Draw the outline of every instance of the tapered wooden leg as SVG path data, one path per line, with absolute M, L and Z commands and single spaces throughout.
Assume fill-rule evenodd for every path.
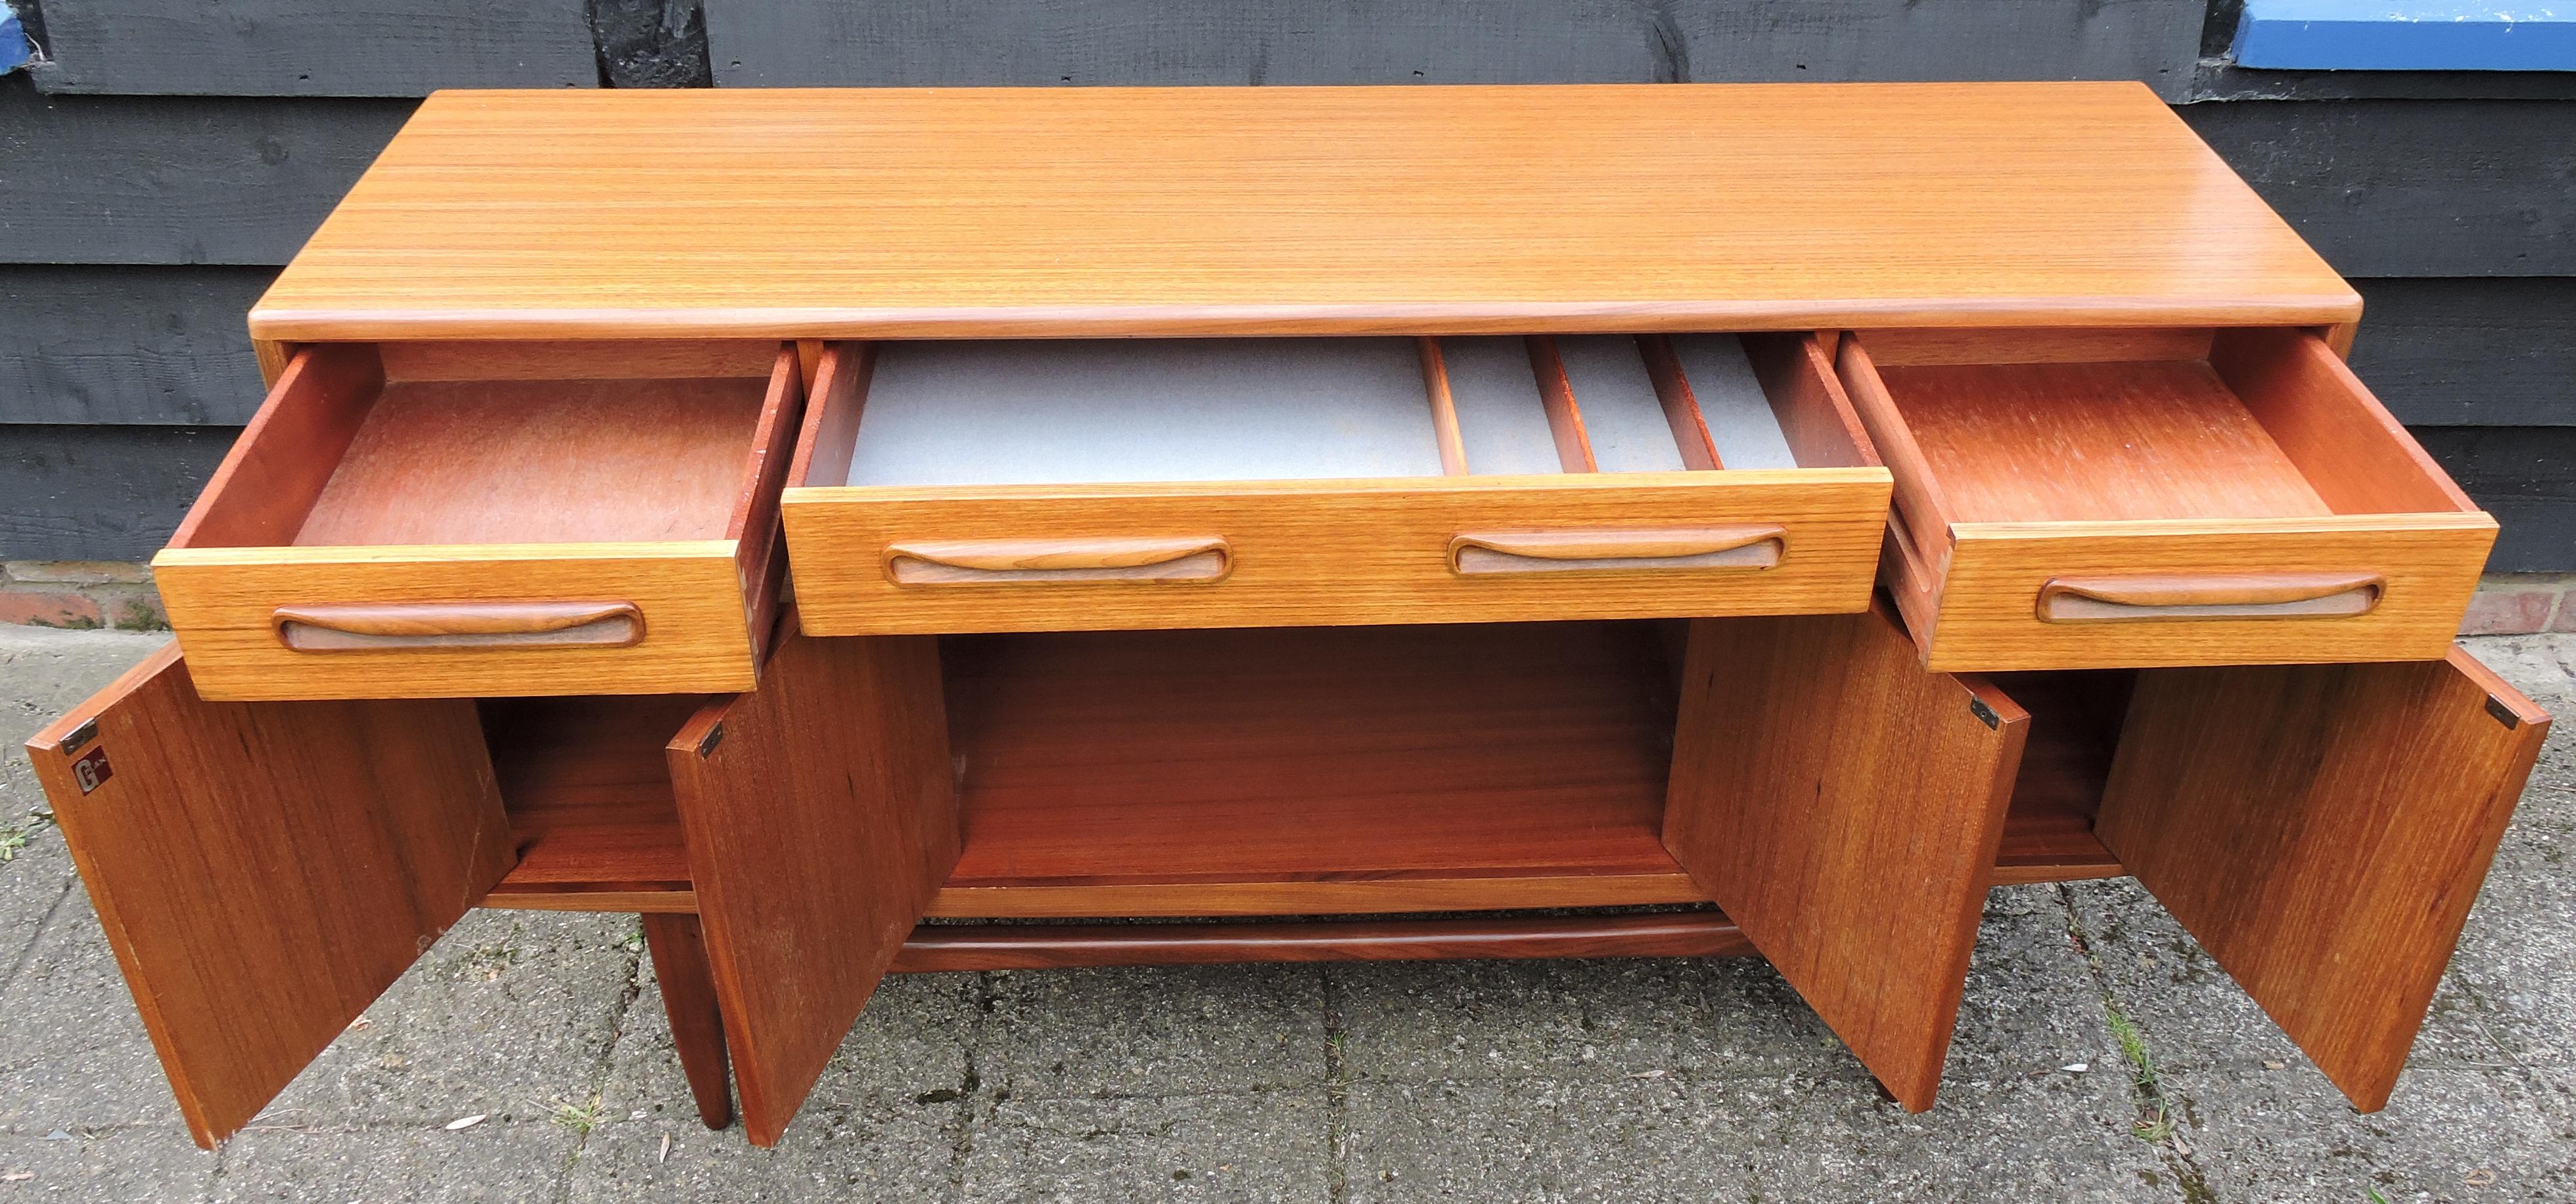
M 719 1005 L 698 917 L 692 914 L 646 914 L 640 918 L 664 1002 L 677 1053 L 704 1123 L 709 1129 L 724 1130 L 732 1121 L 729 1064 Z

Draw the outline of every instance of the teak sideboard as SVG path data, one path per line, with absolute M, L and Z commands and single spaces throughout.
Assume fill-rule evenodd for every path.
M 1931 1107 L 1990 885 L 2134 875 L 2363 1110 L 2386 1103 L 2550 719 L 2451 643 L 2495 529 L 2345 367 L 2359 298 L 2142 86 L 2056 84 L 438 93 L 424 104 L 249 316 L 273 391 L 154 565 L 177 641 L 34 738 L 32 756 L 193 1134 L 207 1145 L 240 1128 L 468 907 L 639 912 L 702 1117 L 774 1143 L 887 972 L 1257 960 L 1761 954 L 1907 1109 Z

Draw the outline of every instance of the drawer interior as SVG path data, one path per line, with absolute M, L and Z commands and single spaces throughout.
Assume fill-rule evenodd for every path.
M 1675 713 L 1672 627 L 1650 621 L 977 635 L 942 639 L 944 682 L 965 833 L 962 856 L 931 914 L 955 917 L 1278 915 L 1632 905 L 1705 900 L 1660 843 Z M 664 749 L 703 697 L 489 699 L 483 721 L 522 858 L 487 906 L 684 911 L 695 908 Z M 2090 833 L 2133 676 L 2124 672 L 2019 673 L 1998 680 L 2034 714 L 1995 876 L 2000 883 L 2108 876 L 2121 870 Z
M 1948 523 L 2288 519 L 2360 514 L 2451 513 L 2475 509 L 2314 334 L 2290 329 L 2131 331 L 1899 331 L 1863 333 L 1843 353 L 1853 402 L 1898 477 L 1900 507 L 1925 539 Z
M 797 484 L 899 487 L 1392 478 L 1870 465 L 1876 463 L 1814 342 L 1804 336 L 1711 334 L 1670 336 L 1199 339 L 891 342 L 872 345 L 854 422 L 817 414 Z
M 344 344 L 303 348 L 244 439 L 249 453 L 227 463 L 171 544 L 178 547 L 383 546 L 737 539 L 754 506 L 764 456 L 784 448 L 796 419 L 793 359 L 775 342 L 633 344 Z

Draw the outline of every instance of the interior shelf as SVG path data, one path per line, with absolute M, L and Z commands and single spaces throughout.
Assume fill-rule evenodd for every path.
M 1659 841 L 1674 710 L 1666 642 L 1652 622 L 998 635 L 945 638 L 946 686 L 965 835 L 962 857 L 930 913 L 942 917 L 1222 916 L 1497 910 L 1706 901 Z M 502 699 L 484 703 L 485 727 L 522 856 L 487 906 L 689 912 L 695 904 L 662 746 L 704 700 L 676 697 Z M 2128 692 L 2128 673 L 2020 673 L 1998 679 L 2034 716 L 1997 866 L 1997 883 L 2114 876 L 2122 871 L 2090 832 Z
M 1646 624 L 1558 623 L 967 637 L 946 640 L 953 751 L 960 761 L 965 852 L 932 914 L 989 916 L 1273 914 L 1658 903 L 1701 898 L 1659 843 L 1673 709 L 1668 670 L 1657 634 Z

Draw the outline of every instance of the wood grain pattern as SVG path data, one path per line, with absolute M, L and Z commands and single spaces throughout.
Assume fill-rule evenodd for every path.
M 1116 830 L 1181 847 L 1215 845 L 1162 867 L 1136 857 L 1138 880 L 1129 885 L 947 884 L 933 905 L 939 915 L 1305 914 L 1514 906 L 1695 902 L 1705 897 L 1659 847 L 1638 803 L 1635 871 L 1565 873 L 1546 866 L 1483 877 L 1457 877 L 1433 860 L 1420 874 L 1324 879 L 1181 881 L 1183 870 L 1268 856 L 1276 866 L 1298 862 L 1293 830 L 1314 792 L 1345 788 L 1366 796 L 1381 783 L 1364 765 L 1351 776 L 1311 785 L 1305 767 L 1355 738 L 1337 693 L 1420 700 L 1403 722 L 1427 725 L 1427 706 L 1471 694 L 1484 707 L 1528 696 L 1579 709 L 1583 724 L 1601 723 L 1584 699 L 1599 695 L 1636 724 L 1634 747 L 1658 746 L 1672 719 L 1650 699 L 1669 696 L 1675 677 L 1626 657 L 1589 669 L 1542 657 L 1522 663 L 1511 631 L 1431 630 L 1425 639 L 1490 650 L 1465 686 L 1415 679 L 1409 664 L 1436 671 L 1449 655 L 1398 657 L 1332 682 L 1342 657 L 1307 665 L 1297 646 L 1311 637 L 1349 654 L 1366 634 L 1286 631 L 1104 637 L 1005 637 L 953 640 L 947 691 L 962 729 L 985 696 L 1031 692 L 1059 673 L 1063 683 L 1016 703 L 1027 731 L 1004 742 L 1054 750 L 1046 765 L 1022 765 L 1032 798 L 1097 796 L 1104 810 L 1129 793 L 1182 800 L 1223 795 L 1228 774 L 1200 773 L 1201 761 L 1171 755 L 1172 744 L 1278 766 L 1257 801 L 1282 813 L 1255 830 L 1284 832 L 1267 851 L 1224 849 L 1233 832 L 1195 823 L 1180 804 L 1117 824 Z M 695 912 L 696 906 L 664 746 L 701 703 L 689 695 L 486 699 L 481 709 L 519 860 L 484 905 L 558 910 Z M 2090 833 L 2134 673 L 2116 671 L 2013 674 L 2001 684 L 2033 717 L 1997 864 L 1998 882 L 2117 876 L 2120 866 Z M 1218 662 L 1209 674 L 1234 672 L 1230 647 L 1270 648 L 1252 659 L 1252 686 L 1285 690 L 1293 705 L 1224 728 L 1225 716 L 1255 711 L 1247 702 L 1204 716 L 1192 691 L 1219 691 L 1218 684 L 1188 684 L 1170 648 L 1203 650 L 1180 663 Z M 1045 734 L 1055 724 L 1087 724 L 1088 699 L 1133 699 L 1097 725 L 1126 732 L 1087 760 L 1075 755 L 1077 734 Z M 1420 728 L 1448 756 L 1469 763 L 1486 753 L 1474 733 Z M 1580 753 L 1550 761 L 1545 772 L 1607 791 L 1609 778 L 1585 777 Z M 1636 797 L 1661 796 L 1663 763 L 1642 752 Z M 1392 749 L 1371 753 L 1407 766 L 1392 786 L 1445 773 Z M 1543 626 L 1544 643 L 1620 638 Z M 969 760 L 967 807 L 976 803 L 973 749 L 958 743 Z M 1367 813 L 1366 824 L 1416 823 Z M 1493 693 L 1484 681 L 1525 678 Z M 1639 635 L 1666 660 L 1673 650 Z M 1451 809 L 1479 823 L 1464 802 Z
M 780 498 L 792 468 L 796 438 L 802 430 L 805 395 L 802 351 L 795 345 L 780 345 L 772 351 L 766 390 L 724 534 L 734 545 L 743 607 L 753 649 L 768 648 L 787 587 L 788 563 L 779 511 Z
M 943 712 L 938 648 L 927 638 L 820 640 L 800 635 L 788 619 L 761 690 L 710 704 L 669 739 L 666 754 L 749 1139 L 758 1146 L 774 1145 L 959 856 L 958 806 Z
M 515 694 L 713 692 L 749 689 L 758 679 L 735 541 L 716 539 L 665 543 L 527 544 L 357 548 L 169 548 L 153 559 L 156 587 L 210 697 L 239 701 L 316 697 L 474 697 Z M 643 616 L 644 640 L 627 647 L 451 648 L 356 654 L 303 655 L 280 645 L 272 626 L 277 606 L 295 602 L 370 603 L 517 601 L 532 599 L 610 599 L 634 605 Z
M 597 345 L 324 346 L 301 351 L 156 565 L 156 582 L 203 691 L 212 698 L 446 697 L 557 692 L 723 691 L 752 686 L 784 569 L 775 514 L 804 400 L 794 351 L 775 341 L 709 343 L 643 342 L 624 364 Z M 570 602 L 632 606 L 642 638 L 619 642 L 445 641 L 334 648 L 319 659 L 279 638 L 278 609 Z M 523 371 L 529 378 L 473 378 L 476 371 Z
M 2035 362 L 1880 367 L 1866 348 L 1874 333 L 1844 339 L 1838 368 L 1852 401 L 1898 484 L 1883 577 L 1934 670 L 1975 670 L 2434 659 L 2449 646 L 2494 536 L 2494 521 L 2470 505 L 2311 331 L 2223 331 L 2210 344 L 2214 361 Z M 2326 607 L 2309 616 L 2213 612 L 2207 617 L 2166 616 L 2151 627 L 2044 622 L 2040 614 L 2050 581 L 2114 577 L 2233 578 L 2249 574 L 2383 579 L 2374 605 Z M 2059 349 L 2059 333 L 2038 334 L 2049 355 L 2081 353 Z
M 2039 590 L 2037 613 L 2044 623 L 2192 620 L 2219 617 L 2271 617 L 2288 618 L 2359 615 L 2376 607 L 2386 581 L 2375 574 L 2293 574 L 2239 573 L 2206 576 L 2138 575 L 2053 578 Z
M 811 381 L 808 404 L 787 483 L 791 487 L 828 487 L 845 485 L 879 352 L 876 342 L 833 342 L 823 344 Z
M 889 544 L 884 552 L 886 578 L 900 585 L 1036 583 L 1055 581 L 1132 581 L 1185 582 L 1222 580 L 1231 568 L 1230 550 L 1224 538 L 1203 537 L 1022 540 L 911 541 Z
M 1871 354 L 1856 333 L 1839 338 L 1835 355 L 1836 376 L 1869 443 L 1889 471 L 1893 482 L 1889 530 L 1932 570 L 1922 589 L 1934 588 L 1950 548 L 1949 527 L 1957 512 L 1933 466 L 1889 392 Z M 1916 623 L 1917 638 L 1924 638 L 1928 629 Z M 1891 586 L 1902 597 L 1905 590 Z
M 1568 473 L 1594 473 L 1599 469 L 1578 402 L 1574 396 L 1557 343 L 1551 335 L 1533 335 L 1525 340 L 1542 405 L 1558 454 L 1561 471 Z
M 1884 469 L 1841 468 L 1527 477 L 1447 477 L 1357 481 L 791 489 L 782 504 L 800 603 L 811 631 L 828 635 L 893 633 L 1485 621 L 1847 611 L 1865 605 L 1890 487 Z M 904 542 L 1214 535 L 1228 542 L 1232 568 L 1224 580 L 1190 586 L 1015 583 L 989 589 L 912 590 L 888 581 L 879 566 L 887 546 Z M 1745 525 L 1781 526 L 1789 555 L 1763 572 L 1461 577 L 1450 570 L 1450 542 L 1461 533 L 1498 530 L 1600 530 Z
M 1801 467 L 1880 467 L 1882 463 L 1836 374 L 1834 354 L 1823 337 L 1813 334 L 1750 334 L 1742 337 L 1742 346 L 1796 461 Z
M 1672 719 L 1665 667 L 1651 631 L 1639 625 L 1569 623 L 961 637 L 947 640 L 952 744 L 959 758 L 967 843 L 934 913 L 957 915 L 1212 915 L 1596 905 L 1699 900 L 1657 840 Z
M 2142 673 L 2099 814 L 2102 840 L 2362 1111 L 2385 1106 L 2548 727 L 2550 718 L 2469 656 L 2455 649 L 2446 660 L 2382 665 L 2176 669 Z
M 1462 575 L 1538 572 L 1688 572 L 1722 567 L 1746 572 L 1774 568 L 1786 555 L 1785 529 L 1768 523 L 1728 527 L 1465 532 L 1453 538 L 1449 547 L 1451 568 Z
M 1946 671 L 2253 663 L 2325 663 L 2439 658 L 2454 638 L 2494 536 L 2494 521 L 2481 513 L 2293 519 L 2079 524 L 1960 524 L 1953 528 L 1957 543 L 1939 586 L 1938 615 L 1927 653 L 1927 666 Z M 2242 573 L 2249 564 L 2282 574 L 2344 574 L 2382 577 L 2386 582 L 2377 605 L 2363 614 L 2310 619 L 2214 618 L 2139 624 L 2040 623 L 2034 604 L 2049 580 L 2117 576 L 2148 568 L 2175 576 L 2220 577 Z
M 780 342 L 775 339 L 581 341 L 510 339 L 437 342 L 390 342 L 377 345 L 387 379 L 410 381 L 644 380 L 648 379 L 772 378 Z
M 637 542 L 728 538 L 727 524 L 744 484 L 746 462 L 762 412 L 765 377 L 644 380 L 560 380 L 388 381 L 290 542 L 304 546 L 369 546 Z
M 548 602 L 434 603 L 282 606 L 273 611 L 273 623 L 281 643 L 296 651 L 359 650 L 398 646 L 423 646 L 579 643 L 626 647 L 642 639 L 642 613 L 630 603 Z
M 2097 363 L 2127 361 L 2206 361 L 2209 357 L 2214 331 L 2190 326 L 2156 327 L 2075 327 L 2035 330 L 1963 328 L 1930 328 L 1870 330 L 1865 336 L 1872 359 L 1880 368 L 1939 365 L 2002 365 L 2048 363 Z
M 165 646 L 103 691 L 35 735 L 27 748 L 194 1139 L 207 1148 L 243 1126 L 501 876 L 511 857 L 500 800 L 471 704 L 460 702 L 314 702 L 248 706 L 202 701 L 175 646 Z
M 1640 335 L 1636 341 L 1651 382 L 1670 427 L 1685 470 L 1717 470 L 1724 467 L 1686 375 L 1667 337 L 1660 335 Z
M 1691 629 L 1662 838 L 1674 856 L 1906 1109 L 1920 1113 L 1934 1102 L 2026 737 L 2029 713 L 1987 682 L 1926 672 L 1893 615 L 1874 610 L 1862 615 L 1699 621 Z
M 2475 512 L 2477 507 L 2444 473 L 2323 339 L 2298 330 L 2231 330 L 2218 337 L 2209 362 L 2334 513 Z
M 174 547 L 229 547 L 289 544 L 360 430 L 373 399 L 383 385 L 382 367 L 372 348 L 361 345 L 310 349 L 295 356 L 170 539 Z
M 799 91 L 455 92 L 430 98 L 260 302 L 251 324 L 260 339 L 751 336 L 797 338 L 1808 329 L 1879 326 L 2324 324 L 2356 317 L 2358 298 L 2148 91 L 2133 83 L 1674 85 L 1530 88 L 989 89 Z M 616 223 L 563 220 L 613 203 Z
M 2333 513 L 2255 418 L 2206 363 L 2177 361 L 1879 367 L 1879 372 L 1942 494 L 1945 512 L 1953 523 L 2305 517 Z
M 1440 343 L 1437 339 L 1425 335 L 1416 340 L 1424 378 L 1426 397 L 1430 406 L 1435 440 L 1439 449 L 1444 475 L 1461 476 L 1469 474 L 1462 433 Z
M 518 861 L 485 900 L 484 906 L 659 913 L 696 911 L 696 902 L 664 748 L 706 701 L 695 695 L 615 695 L 485 699 L 478 706 Z
M 1986 679 L 2031 715 L 1993 876 L 1995 884 L 2023 883 L 2121 877 L 2126 871 L 2094 834 L 2096 817 L 2137 673 L 2129 670 L 2075 670 L 1997 674 Z
M 704 1125 L 718 1131 L 730 1125 L 732 1115 L 730 1066 L 724 1041 L 721 1010 L 697 915 L 645 914 L 639 917 L 678 1058 Z
M 915 930 L 888 972 L 894 973 L 1267 962 L 1394 961 L 1461 959 L 1738 956 L 1754 953 L 1733 923 L 1720 913 L 1705 911 L 1664 914 L 1525 917 L 1458 916 L 1430 919 L 1305 922 L 1253 921 L 1212 924 L 1029 925 L 1023 924 L 925 925 Z
M 1559 448 L 1581 472 L 1558 476 L 1454 476 L 1368 480 L 904 487 L 819 485 L 842 477 L 843 448 L 855 441 L 873 345 L 836 345 L 826 353 L 804 449 L 781 506 L 807 628 L 821 635 L 1598 618 L 1849 611 L 1864 605 L 1890 485 L 1865 448 L 1847 442 L 1857 422 L 1804 337 L 1765 342 L 1761 375 L 1785 426 L 1794 422 L 1825 467 L 1725 472 L 1593 473 L 1577 407 L 1547 338 L 1529 340 L 1535 371 L 1556 382 Z M 1725 563 L 1673 567 L 1669 575 L 1480 574 L 1470 581 L 1451 571 L 1453 542 L 1469 532 L 1584 533 L 1712 526 L 1781 527 L 1781 561 L 1753 575 Z M 899 549 L 928 546 L 1160 547 L 1215 541 L 1227 548 L 1189 573 L 1015 573 L 1008 579 L 941 569 Z M 1197 583 L 1185 591 L 1161 588 L 1182 576 Z

